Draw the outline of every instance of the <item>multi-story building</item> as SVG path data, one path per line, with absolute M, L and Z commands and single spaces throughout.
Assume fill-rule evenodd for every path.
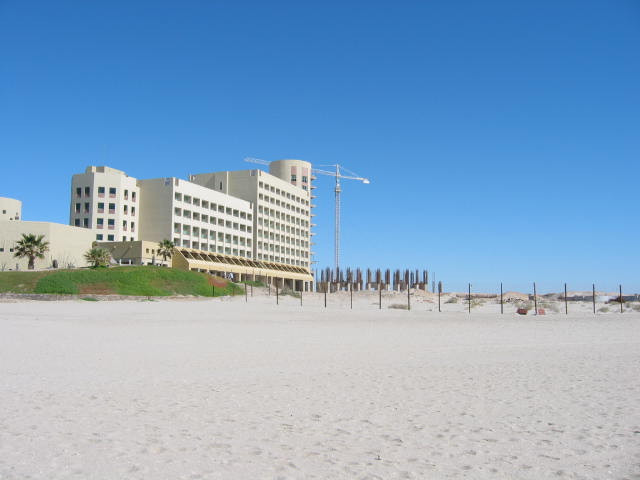
M 253 219 L 252 206 L 250 202 L 177 178 L 160 178 L 139 181 L 140 195 L 140 207 L 143 214 L 140 218 L 140 232 L 143 239 L 160 242 L 164 239 L 171 239 L 176 246 L 245 258 L 253 258 Z
M 228 195 L 244 199 L 253 205 L 254 225 L 255 232 L 254 237 L 253 255 L 255 259 L 302 267 L 310 270 L 311 264 L 311 173 L 311 163 L 299 160 L 282 160 L 269 163 L 270 173 L 258 170 L 228 171 L 191 175 L 190 180 L 195 183 Z
M 149 258 L 157 259 L 153 247 L 139 241 L 154 242 L 171 239 L 176 247 L 176 258 L 171 261 L 181 267 L 217 273 L 248 275 L 287 280 L 292 287 L 299 290 L 312 288 L 311 265 L 311 164 L 300 160 L 282 160 L 270 163 L 270 173 L 259 170 L 231 171 L 192 175 L 188 181 L 172 177 L 142 180 L 127 176 L 124 172 L 107 167 L 88 167 L 84 174 L 74 175 L 72 181 L 70 224 L 94 230 L 95 239 L 126 263 L 139 263 Z M 102 242 L 129 243 L 125 245 L 106 244 Z
M 139 200 L 140 192 L 135 178 L 127 176 L 124 172 L 106 166 L 89 166 L 83 174 L 72 175 L 72 184 L 70 214 L 70 225 L 96 230 L 96 241 L 133 241 L 138 239 Z

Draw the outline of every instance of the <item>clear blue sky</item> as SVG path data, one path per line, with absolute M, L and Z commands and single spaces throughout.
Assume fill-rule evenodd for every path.
M 113 1 L 105 2 L 0 0 L 0 195 L 23 199 L 25 219 L 67 223 L 70 177 L 90 164 L 107 164 L 136 177 L 147 178 L 250 167 L 241 160 L 248 155 L 266 159 L 299 158 L 318 164 L 342 163 L 373 181 L 370 185 L 346 182 L 343 197 L 343 265 L 429 268 L 448 288 L 463 289 L 470 280 L 478 290 L 494 288 L 502 280 L 508 289 L 527 289 L 535 279 L 543 290 L 559 290 L 565 280 L 574 289 L 590 288 L 592 282 L 612 290 L 621 281 L 628 290 L 640 291 L 640 166 L 640 2 L 635 0 L 429 1 L 288 2 L 274 1 Z M 333 198 L 331 178 L 318 179 L 316 257 L 321 267 L 333 263 Z

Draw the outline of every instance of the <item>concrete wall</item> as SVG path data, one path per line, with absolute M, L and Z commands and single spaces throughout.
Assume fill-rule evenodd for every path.
M 0 221 L 0 270 L 15 270 L 18 263 L 19 270 L 27 270 L 28 258 L 20 259 L 14 257 L 14 251 L 16 242 L 21 239 L 22 234 L 44 235 L 44 240 L 49 242 L 49 249 L 43 260 L 37 259 L 35 263 L 36 269 L 43 269 L 52 267 L 53 260 L 58 260 L 59 268 L 76 267 L 83 267 L 87 265 L 82 255 L 92 247 L 94 235 L 92 230 L 54 223 L 46 222 Z
M 0 197 L 0 221 L 19 220 L 22 218 L 22 202 L 18 200 L 4 197 Z

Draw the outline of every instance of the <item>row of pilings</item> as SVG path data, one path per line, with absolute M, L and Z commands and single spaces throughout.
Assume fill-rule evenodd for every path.
M 316 271 L 315 285 L 318 292 L 326 291 L 330 293 L 338 291 L 351 289 L 355 291 L 380 289 L 390 291 L 405 291 L 410 288 L 429 291 L 429 270 L 410 269 L 400 270 L 383 269 L 379 268 L 375 269 L 348 268 L 327 268 Z

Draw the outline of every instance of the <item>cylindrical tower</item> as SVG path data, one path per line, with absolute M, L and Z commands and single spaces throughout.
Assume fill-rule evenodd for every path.
M 0 197 L 0 221 L 13 220 L 20 220 L 22 217 L 22 202 L 18 200 L 10 198 Z
M 282 160 L 274 161 L 269 164 L 269 173 L 285 181 L 310 192 L 311 188 L 312 173 L 311 170 L 312 167 L 310 162 L 292 159 L 286 159 Z

